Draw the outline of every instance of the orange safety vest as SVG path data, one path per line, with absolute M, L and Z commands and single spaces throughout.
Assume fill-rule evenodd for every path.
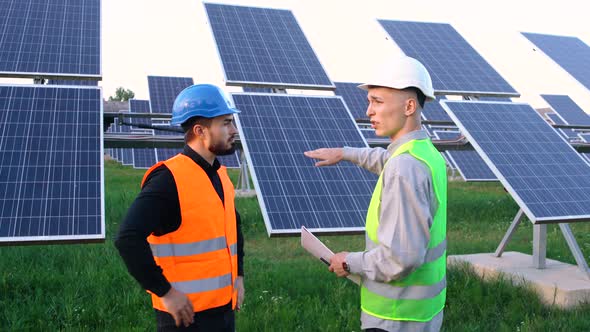
M 223 188 L 225 205 L 220 199 L 205 171 L 188 156 L 179 154 L 165 161 L 157 163 L 146 172 L 142 181 L 142 186 L 150 173 L 161 164 L 166 165 L 173 175 L 177 187 L 181 214 L 181 225 L 176 231 L 160 236 L 151 235 L 146 239 L 150 245 L 155 261 L 162 269 L 164 275 L 174 288 L 186 294 L 192 303 L 195 312 L 225 305 L 231 300 L 233 310 L 237 302 L 237 291 L 234 286 L 237 275 L 237 234 L 234 201 L 234 188 L 223 165 L 218 171 Z M 153 308 L 163 311 L 167 311 L 160 298 L 152 293 Z

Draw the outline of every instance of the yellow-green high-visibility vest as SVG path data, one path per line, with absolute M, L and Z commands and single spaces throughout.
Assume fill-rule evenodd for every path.
M 371 315 L 382 319 L 425 322 L 430 320 L 443 310 L 446 298 L 446 222 L 447 200 L 447 181 L 445 161 L 429 139 L 421 139 L 408 142 L 400 146 L 393 154 L 390 159 L 403 153 L 409 153 L 414 157 L 427 165 L 432 175 L 434 190 L 438 205 L 430 230 L 430 240 L 423 264 L 403 279 L 384 283 L 363 278 L 361 289 L 361 309 Z M 377 232 L 379 224 L 379 216 L 382 188 L 382 172 L 376 185 L 366 217 L 367 249 L 378 246 Z

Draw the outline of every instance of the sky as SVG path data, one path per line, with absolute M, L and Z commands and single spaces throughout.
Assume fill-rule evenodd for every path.
M 389 19 L 413 21 L 449 23 L 522 95 L 519 101 L 527 102 L 537 108 L 548 106 L 539 94 L 567 94 L 590 114 L 590 91 L 583 86 L 542 52 L 534 51 L 534 46 L 519 32 L 533 32 L 577 37 L 590 46 L 590 23 L 588 19 L 590 4 L 587 0 L 562 1 L 524 0 L 469 1 L 465 0 L 438 1 L 414 0 L 410 1 L 384 0 L 287 0 L 283 1 L 255 0 L 218 0 L 210 2 L 285 9 L 292 10 L 303 31 L 332 81 L 362 82 L 366 79 L 370 63 L 401 53 L 399 49 L 390 39 L 375 19 Z M 133 90 L 139 99 L 149 99 L 147 75 L 192 77 L 196 83 L 211 83 L 224 86 L 222 69 L 202 1 L 198 0 L 102 0 L 102 85 L 105 98 L 114 94 L 115 89 L 120 86 Z M 235 87 L 227 87 L 227 91 L 241 91 Z M 307 94 L 322 94 L 308 91 Z

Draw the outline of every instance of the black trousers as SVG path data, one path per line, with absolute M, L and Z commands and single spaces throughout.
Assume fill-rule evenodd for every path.
M 157 323 L 157 331 L 162 332 L 176 331 L 207 332 L 235 332 L 235 318 L 234 311 L 230 309 L 231 310 L 212 312 L 203 312 L 195 313 L 194 319 L 194 323 L 187 327 L 183 325 L 177 328 L 173 316 L 166 312 L 155 310 Z

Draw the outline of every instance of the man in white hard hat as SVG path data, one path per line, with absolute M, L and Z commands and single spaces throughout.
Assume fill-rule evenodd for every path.
M 420 114 L 425 102 L 435 100 L 430 74 L 418 60 L 405 56 L 392 60 L 380 67 L 369 82 L 358 87 L 368 91 L 368 104 L 367 115 L 377 135 L 391 138 L 391 143 L 386 150 L 382 148 L 326 148 L 305 152 L 306 156 L 320 160 L 315 166 L 326 166 L 335 164 L 343 160 L 348 160 L 380 176 L 375 188 L 366 216 L 366 250 L 361 252 L 340 252 L 332 257 L 329 269 L 341 277 L 353 274 L 361 275 L 361 327 L 366 331 L 439 331 L 442 324 L 446 292 L 446 197 L 447 183 L 445 162 L 421 126 Z

